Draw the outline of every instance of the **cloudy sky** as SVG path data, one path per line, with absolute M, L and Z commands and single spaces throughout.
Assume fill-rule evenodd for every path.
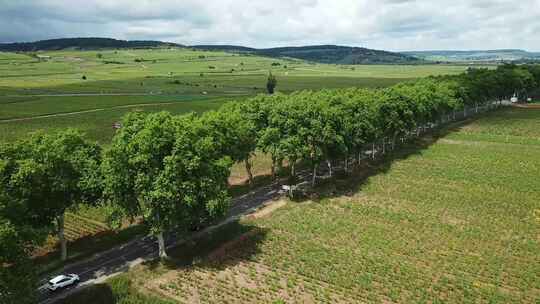
M 540 0 L 0 0 L 0 42 L 31 41 L 43 39 L 67 37 L 108 37 L 122 39 L 145 39 L 169 41 L 185 44 L 234 44 L 258 47 L 316 44 L 339 44 L 391 50 L 469 49 L 521 48 L 533 51 L 540 51 Z

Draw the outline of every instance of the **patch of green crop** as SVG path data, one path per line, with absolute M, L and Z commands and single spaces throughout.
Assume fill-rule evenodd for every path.
M 113 124 L 121 120 L 122 116 L 131 111 L 146 111 L 150 112 L 161 111 L 169 111 L 173 113 L 177 113 L 196 112 L 200 113 L 209 110 L 218 108 L 223 102 L 223 100 L 203 100 L 199 101 L 176 102 L 169 104 L 143 105 L 136 105 L 127 107 L 107 109 L 103 109 L 72 115 L 47 117 L 18 121 L 0 122 L 0 141 L 12 141 L 23 137 L 30 133 L 39 130 L 54 131 L 69 128 L 76 128 L 82 131 L 89 139 L 97 141 L 104 144 L 108 144 L 114 134 Z

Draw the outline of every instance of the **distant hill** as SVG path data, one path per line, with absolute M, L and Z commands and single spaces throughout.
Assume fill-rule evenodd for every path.
M 130 41 L 107 38 L 63 38 L 59 39 L 44 40 L 33 42 L 11 43 L 6 43 L 0 44 L 0 51 L 19 52 L 44 51 L 68 49 L 97 49 L 114 48 L 118 49 L 125 48 L 153 48 L 158 47 L 181 46 L 177 44 L 158 41 Z
M 402 53 L 422 59 L 430 61 L 466 62 L 473 62 L 477 61 L 482 62 L 507 61 L 538 60 L 540 60 L 540 53 L 526 52 L 528 51 L 517 49 L 502 49 L 500 50 L 482 50 L 460 51 L 445 50 L 431 51 L 420 51 L 402 52 Z
M 248 47 L 231 45 L 192 45 L 194 46 L 189 46 L 190 48 L 198 50 L 213 51 L 218 51 L 237 52 L 249 52 L 249 53 L 258 51 L 256 50 L 258 49 Z
M 256 55 L 271 57 L 286 57 L 300 59 L 314 62 L 334 64 L 407 64 L 422 63 L 423 60 L 410 55 L 379 50 L 374 50 L 365 48 L 331 45 L 323 45 L 292 47 L 284 47 L 259 49 L 241 46 L 229 45 L 195 45 L 189 47 L 199 50 L 237 52 L 240 53 L 248 53 Z M 71 49 L 91 50 L 98 49 L 144 48 L 169 47 L 183 47 L 183 45 L 158 41 L 130 41 L 107 38 L 64 38 L 60 39 L 43 40 L 34 42 L 12 43 L 8 43 L 0 44 L 0 51 L 19 52 L 48 51 L 54 50 Z
M 275 57 L 287 57 L 322 63 L 341 64 L 382 64 L 380 63 L 393 64 L 420 63 L 422 60 L 412 56 L 399 53 L 356 47 L 341 46 L 333 45 L 323 45 L 292 47 L 284 47 L 260 49 L 229 45 L 205 45 L 203 46 L 197 45 L 190 48 L 202 50 L 219 50 L 233 52 L 251 53 L 262 56 Z

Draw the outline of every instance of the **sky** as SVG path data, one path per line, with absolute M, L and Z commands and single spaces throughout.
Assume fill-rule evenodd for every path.
M 440 50 L 444 49 L 461 50 L 517 48 L 540 52 L 540 0 L 0 0 L 0 42 L 17 42 L 70 37 L 105 37 L 130 40 L 160 40 L 188 45 L 205 44 L 231 44 L 263 48 L 268 47 L 322 44 L 336 44 L 397 51 L 414 50 Z

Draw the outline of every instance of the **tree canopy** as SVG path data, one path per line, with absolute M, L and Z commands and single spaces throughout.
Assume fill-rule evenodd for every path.
M 114 138 L 111 148 L 106 153 L 104 163 L 105 189 L 105 197 L 118 207 L 117 214 L 123 216 L 136 217 L 140 216 L 151 229 L 152 233 L 158 236 L 160 256 L 166 256 L 164 240 L 164 233 L 171 229 L 186 231 L 195 225 L 206 223 L 225 214 L 229 204 L 229 198 L 227 194 L 227 180 L 232 162 L 230 157 L 223 155 L 222 147 L 207 129 L 200 119 L 193 115 L 175 116 L 165 112 L 146 115 L 139 113 L 131 113 L 124 118 L 121 129 Z
M 101 149 L 97 144 L 86 141 L 80 132 L 72 129 L 68 130 L 49 134 L 38 132 L 27 138 L 10 145 L 5 145 L 0 153 L 3 163 L 0 173 L 0 182 L 2 187 L 0 197 L 0 215 L 17 225 L 30 225 L 37 228 L 48 227 L 53 231 L 57 231 L 61 244 L 61 251 L 62 259 L 66 259 L 67 255 L 66 242 L 63 232 L 64 218 L 65 211 L 79 204 L 92 204 L 101 196 L 101 184 L 102 180 L 100 175 Z
M 14 225 L 7 219 L 0 218 L 0 302 L 8 304 L 25 303 L 34 303 L 36 296 L 37 279 L 36 272 L 30 260 L 30 255 L 33 249 L 43 241 L 46 234 L 27 225 Z

